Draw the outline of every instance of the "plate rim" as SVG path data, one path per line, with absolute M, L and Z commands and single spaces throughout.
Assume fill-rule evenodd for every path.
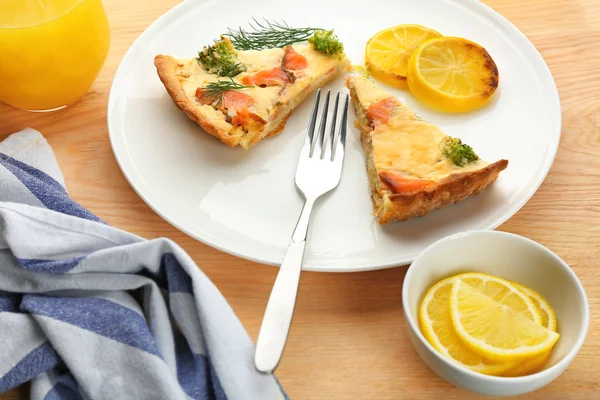
M 203 237 L 186 228 L 169 217 L 155 206 L 134 181 L 132 177 L 123 164 L 127 157 L 126 153 L 121 155 L 117 149 L 116 140 L 117 133 L 111 129 L 111 119 L 112 111 L 115 107 L 115 84 L 124 70 L 123 64 L 130 56 L 136 43 L 159 28 L 174 14 L 187 7 L 193 7 L 199 4 L 210 2 L 207 0 L 190 0 L 179 3 L 165 12 L 144 29 L 142 33 L 132 42 L 120 61 L 112 80 L 108 96 L 106 117 L 108 134 L 112 152 L 123 175 L 129 184 L 144 203 L 165 221 L 188 236 L 224 253 L 246 260 L 266 265 L 279 267 L 284 256 L 285 250 L 277 260 L 263 258 L 245 254 L 224 246 L 211 240 L 209 232 Z M 547 89 L 552 91 L 552 100 L 556 109 L 556 120 L 551 125 L 556 125 L 557 134 L 554 141 L 549 148 L 548 155 L 540 169 L 538 180 L 510 210 L 481 230 L 494 230 L 516 215 L 531 199 L 537 192 L 546 179 L 555 161 L 562 137 L 562 126 L 563 122 L 560 95 L 556 82 L 548 65 L 539 51 L 526 35 L 504 16 L 489 6 L 477 0 L 444 0 L 463 8 L 470 9 L 490 18 L 505 28 L 509 28 L 509 34 L 517 36 L 527 48 L 531 56 L 535 57 L 544 73 L 542 80 L 549 84 Z M 303 265 L 303 271 L 335 273 L 342 273 L 361 272 L 409 266 L 422 251 L 418 250 L 399 257 L 392 257 L 393 261 L 370 263 L 363 263 L 359 266 L 337 268 L 315 265 Z

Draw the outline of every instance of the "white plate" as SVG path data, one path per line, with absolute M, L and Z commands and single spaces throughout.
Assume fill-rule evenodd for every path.
M 547 66 L 532 44 L 508 21 L 480 2 L 473 0 L 345 0 L 342 7 L 338 0 L 306 0 L 300 3 L 278 0 L 246 1 L 187 0 L 163 15 L 140 36 L 125 56 L 114 79 L 108 106 L 108 124 L 113 150 L 124 174 L 137 192 L 159 215 L 186 233 L 214 247 L 238 256 L 264 263 L 278 265 L 281 261 L 303 202 L 295 188 L 293 178 L 312 102 L 311 97 L 294 112 L 282 134 L 264 141 L 249 151 L 229 148 L 205 133 L 174 106 L 158 78 L 152 59 L 158 52 L 189 58 L 229 27 L 244 25 L 253 17 L 283 20 L 294 26 L 316 26 L 335 29 L 354 64 L 362 64 L 365 43 L 377 31 L 397 24 L 412 23 L 428 26 L 444 34 L 464 37 L 482 44 L 496 61 L 500 74 L 500 85 L 493 102 L 483 110 L 460 116 L 443 115 L 424 108 L 406 91 L 394 91 L 422 117 L 438 125 L 449 134 L 464 139 L 488 162 L 507 157 L 509 165 L 495 184 L 482 194 L 424 217 L 381 227 L 374 221 L 363 156 L 356 129 L 350 129 L 344 170 L 340 185 L 316 205 L 305 258 L 305 269 L 319 271 L 359 271 L 408 264 L 429 244 L 447 235 L 467 230 L 496 228 L 520 209 L 536 191 L 551 167 L 560 140 L 561 112 L 557 90 Z M 345 91 L 341 77 L 326 87 Z

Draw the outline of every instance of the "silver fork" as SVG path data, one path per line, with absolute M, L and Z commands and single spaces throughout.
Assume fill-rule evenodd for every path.
M 349 98 L 347 94 L 338 130 L 336 134 L 336 125 L 340 96 L 338 91 L 335 101 L 329 132 L 325 134 L 327 124 L 330 94 L 328 89 L 324 103 L 318 131 L 315 134 L 315 129 L 321 93 L 321 89 L 318 89 L 304 144 L 300 155 L 295 177 L 296 186 L 304 197 L 305 202 L 272 290 L 265 312 L 258 338 L 255 356 L 255 366 L 262 373 L 272 373 L 280 361 L 287 339 L 295 306 L 312 207 L 317 199 L 337 186 L 341 177 L 345 150 Z

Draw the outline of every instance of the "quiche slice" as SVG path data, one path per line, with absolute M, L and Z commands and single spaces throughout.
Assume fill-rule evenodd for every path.
M 389 93 L 379 88 L 371 81 L 361 76 L 347 78 L 346 85 L 349 89 L 357 118 L 355 124 L 361 132 L 361 141 L 366 157 L 366 162 L 375 216 L 380 224 L 422 216 L 432 211 L 463 200 L 470 196 L 481 192 L 498 178 L 500 172 L 508 166 L 508 161 L 503 159 L 492 163 L 480 159 L 471 147 L 445 134 L 436 126 L 417 117 L 411 109 Z
M 350 64 L 343 51 L 333 54 L 318 50 L 310 43 L 295 44 L 281 48 L 236 51 L 227 37 L 223 36 L 219 42 L 200 53 L 198 58 L 179 59 L 168 55 L 157 55 L 154 61 L 159 77 L 176 105 L 207 132 L 231 147 L 240 146 L 247 149 L 266 137 L 275 135 L 282 131 L 290 114 L 306 97 L 310 92 L 338 76 Z M 236 62 L 228 63 L 221 62 L 232 59 Z

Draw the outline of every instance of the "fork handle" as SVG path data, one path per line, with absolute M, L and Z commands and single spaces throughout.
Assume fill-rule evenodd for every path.
M 266 307 L 256 346 L 255 359 L 255 365 L 258 371 L 269 374 L 273 372 L 280 360 L 284 350 L 292 320 L 297 296 L 309 222 L 314 200 L 307 200 L 305 203 L 279 271 Z

